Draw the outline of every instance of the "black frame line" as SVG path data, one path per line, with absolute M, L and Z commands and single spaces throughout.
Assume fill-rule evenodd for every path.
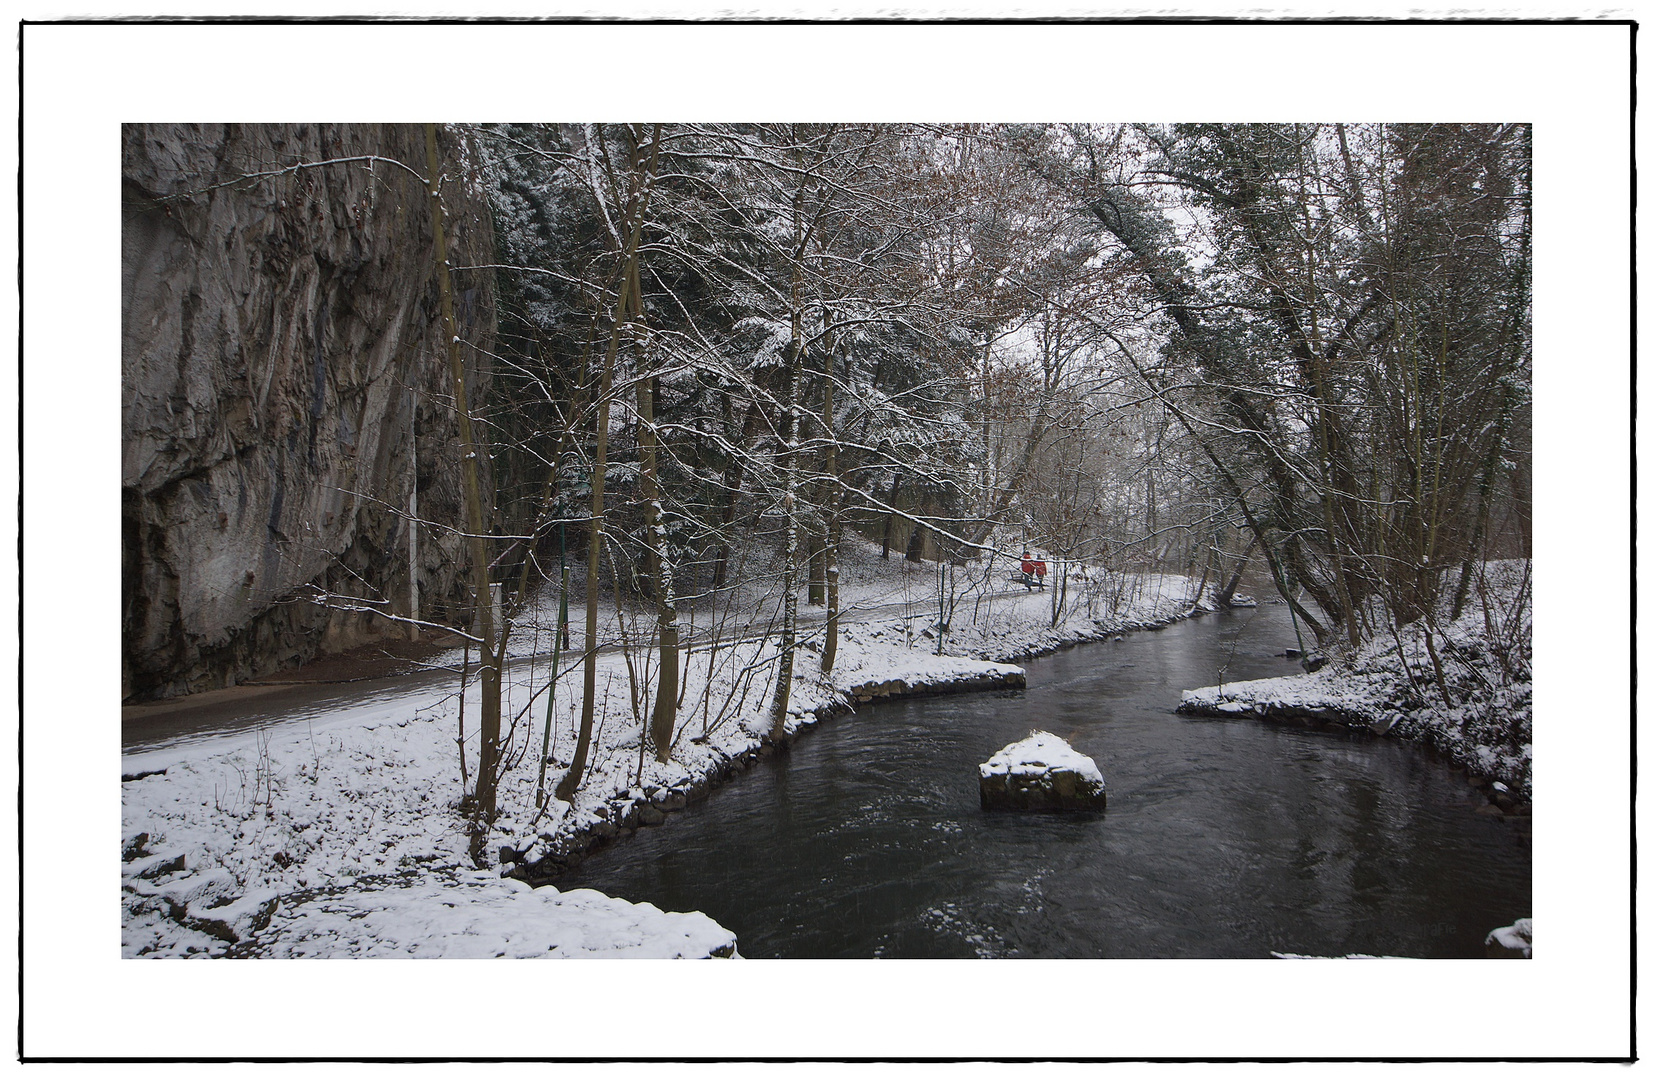
M 230 14 L 195 17 L 62 18 L 58 20 L 18 20 L 18 173 L 17 177 L 18 427 L 17 581 L 18 585 L 18 811 L 17 1060 L 21 1063 L 448 1063 L 546 1062 L 563 1063 L 945 1063 L 990 1062 L 1024 1065 L 1031 1063 L 1440 1063 L 1527 1062 L 1637 1063 L 1637 699 L 1638 688 L 1637 617 L 1637 22 L 1636 18 L 1337 17 L 1171 17 L 1165 14 L 1134 17 L 927 18 L 764 18 L 752 17 L 690 18 L 520 17 L 236 17 Z M 486 1055 L 442 1057 L 333 1057 L 233 1055 L 226 1057 L 185 1057 L 181 1055 L 29 1055 L 23 1046 L 25 899 L 23 725 L 23 681 L 25 677 L 25 522 L 23 486 L 26 411 L 23 399 L 23 299 L 25 295 L 23 215 L 23 148 L 25 43 L 27 26 L 155 26 L 273 25 L 360 26 L 364 25 L 689 26 L 967 26 L 996 25 L 1236 26 L 1620 26 L 1630 28 L 1630 274 L 1630 381 L 1632 548 L 1632 616 L 1630 686 L 1632 693 L 1632 818 L 1630 834 L 1632 901 L 1629 1053 L 1623 1057 L 1469 1057 L 989 1057 L 667 1057 L 490 1057 Z

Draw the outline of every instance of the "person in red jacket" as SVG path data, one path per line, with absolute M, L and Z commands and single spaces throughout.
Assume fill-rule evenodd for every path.
M 1022 560 L 1020 568 L 1023 583 L 1027 589 L 1031 589 L 1035 583 L 1034 578 L 1036 571 L 1036 564 L 1032 559 L 1029 551 L 1025 550 L 1022 554 Z
M 1035 560 L 1033 563 L 1033 571 L 1036 579 L 1036 583 L 1038 587 L 1044 588 L 1044 579 L 1047 573 L 1047 564 L 1042 560 Z

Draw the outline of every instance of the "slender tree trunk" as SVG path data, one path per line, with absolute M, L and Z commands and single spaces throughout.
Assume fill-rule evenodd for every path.
M 1230 575 L 1218 595 L 1217 600 L 1218 606 L 1226 608 L 1230 606 L 1239 583 L 1251 556 L 1258 543 L 1258 539 L 1256 535 L 1250 538 L 1247 546 L 1235 565 Z
M 1447 684 L 1438 651 L 1435 645 L 1434 635 L 1430 627 L 1431 616 L 1427 615 L 1425 622 L 1424 637 L 1429 657 L 1432 665 L 1435 682 L 1446 706 L 1451 709 L 1456 705 Z
M 462 791 L 469 785 L 469 778 L 465 745 L 465 692 L 470 676 L 470 641 L 468 637 L 462 645 L 462 663 L 457 712 L 458 719 L 456 743 L 458 747 L 462 784 Z
M 562 649 L 566 643 L 565 635 L 561 632 L 567 623 L 569 568 L 567 563 L 564 525 L 559 522 L 560 581 L 558 625 L 554 630 L 550 680 L 547 692 L 547 702 L 545 722 L 536 789 L 536 808 L 543 808 L 545 804 L 544 789 L 547 767 L 551 752 L 555 717 L 556 686 Z
M 905 559 L 910 562 L 921 563 L 924 558 L 926 543 L 926 526 L 917 521 L 913 521 L 905 551 Z M 916 517 L 926 517 L 931 510 L 929 497 L 922 497 L 920 505 L 916 509 Z
M 826 585 L 827 561 L 825 529 L 820 531 L 811 529 L 808 539 L 808 563 L 809 569 L 807 603 L 811 606 L 823 606 L 826 602 Z
M 1208 581 L 1212 574 L 1216 551 L 1216 547 L 1209 547 L 1207 557 L 1204 561 L 1202 574 L 1192 602 L 1198 605 L 1205 590 Z
M 1492 488 L 1510 432 L 1517 404 L 1517 396 L 1507 388 L 1500 391 L 1501 403 L 1498 410 L 1496 426 L 1480 471 L 1477 493 L 1473 534 L 1466 548 L 1452 606 L 1451 619 L 1456 620 L 1460 617 L 1467 599 L 1475 561 L 1483 557 L 1491 509 L 1490 505 Z M 1514 347 L 1517 340 L 1516 329 L 1508 317 L 1502 328 L 1501 371 L 1507 370 L 1511 362 L 1506 356 L 1507 350 Z
M 712 582 L 713 588 L 723 588 L 727 581 L 732 531 L 734 525 L 737 503 L 743 481 L 743 453 L 756 434 L 759 411 L 757 402 L 751 402 L 746 411 L 738 442 L 732 452 L 723 480 L 724 492 L 718 553 L 714 567 Z M 725 400 L 727 410 L 729 398 L 727 394 Z M 727 417 L 726 430 L 731 426 Z
M 475 801 L 481 820 L 491 821 L 495 815 L 501 715 L 499 658 L 494 640 L 494 622 L 479 466 L 482 448 L 475 439 L 467 401 L 463 364 L 454 312 L 445 229 L 445 210 L 440 191 L 441 173 L 435 124 L 426 124 L 425 131 L 434 237 L 434 250 L 441 312 L 461 438 L 463 461 L 462 475 L 473 581 L 474 601 L 481 640 L 481 696 L 480 744 Z
M 802 268 L 795 261 L 791 288 L 792 320 L 786 398 L 785 490 L 782 507 L 786 518 L 786 535 L 783 574 L 783 623 L 778 675 L 772 707 L 771 739 L 778 744 L 785 737 L 797 635 L 799 527 L 797 501 L 799 485 L 797 464 L 799 423 L 799 400 L 803 356 L 802 315 L 799 302 Z
M 571 765 L 556 788 L 555 798 L 569 802 L 582 781 L 591 744 L 596 696 L 600 563 L 603 540 L 604 489 L 607 454 L 607 435 L 613 367 L 628 282 L 623 276 L 621 302 L 617 305 L 616 322 L 601 373 L 597 400 L 596 443 L 592 468 L 585 595 L 585 647 L 581 719 Z
M 948 627 L 947 604 L 948 591 L 947 585 L 950 562 L 945 555 L 938 560 L 939 571 L 938 614 L 937 626 L 936 655 L 942 655 Z
M 418 403 L 416 394 L 411 388 L 409 393 L 410 411 L 410 487 L 408 507 L 409 521 L 408 549 L 409 559 L 409 605 L 410 611 L 409 640 L 417 642 L 420 638 L 419 571 L 418 537 L 419 521 L 418 513 L 417 418 Z
M 834 349 L 831 331 L 825 345 L 826 354 L 822 420 L 826 442 L 824 473 L 827 479 L 825 564 L 826 616 L 825 636 L 821 660 L 821 670 L 825 673 L 831 672 L 836 658 L 840 618 L 839 573 L 838 559 L 841 531 L 839 510 L 841 501 L 840 478 L 838 473 L 837 438 L 834 423 Z
M 641 456 L 640 497 L 643 502 L 646 568 L 652 583 L 656 603 L 659 650 L 658 686 L 649 730 L 657 761 L 669 761 L 678 700 L 679 642 L 672 559 L 667 552 L 659 485 L 652 379 L 639 379 L 637 386 L 637 402 L 639 417 L 638 442 Z M 639 288 L 635 280 L 633 292 L 638 296 Z
M 885 518 L 881 558 L 888 560 L 891 547 L 892 536 L 895 514 L 894 509 L 887 511 Z M 900 472 L 893 473 L 891 487 L 886 500 L 886 506 L 894 508 L 896 498 L 898 493 L 901 476 Z
M 628 212 L 631 227 L 623 255 L 612 329 L 603 364 L 597 400 L 596 442 L 592 472 L 586 591 L 585 646 L 581 721 L 572 763 L 556 789 L 557 799 L 570 802 L 583 778 L 591 743 L 596 701 L 598 595 L 603 537 L 604 497 L 609 411 L 615 363 L 621 338 L 636 300 L 631 292 L 639 279 L 636 266 L 642 223 L 660 140 L 658 125 L 647 172 L 641 175 Z M 637 146 L 633 148 L 633 173 L 638 176 Z

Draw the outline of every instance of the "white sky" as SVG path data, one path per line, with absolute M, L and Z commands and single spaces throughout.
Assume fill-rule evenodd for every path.
M 26 1051 L 42 1054 L 256 1054 L 887 1055 L 1306 1056 L 1619 1055 L 1627 1050 L 1629 877 L 1627 569 L 1629 565 L 1628 28 L 1553 26 L 359 26 L 32 26 L 26 29 L 26 278 L 27 898 Z M 119 604 L 119 123 L 174 120 L 635 120 L 655 119 L 1097 120 L 1516 120 L 1536 123 L 1536 706 L 1535 961 L 1498 969 L 1449 962 L 1023 962 L 1013 968 L 934 962 L 757 962 L 671 969 L 641 961 L 558 967 L 459 962 L 196 964 L 120 960 L 116 892 Z M 0 505 L 15 505 L 15 378 L 0 378 Z M 15 722 L 11 647 L 0 659 L 8 721 Z M 16 845 L 0 844 L 0 883 L 16 882 Z M 0 940 L 16 940 L 10 891 L 0 912 Z M 485 1005 L 467 1002 L 484 978 L 499 984 Z M 287 14 L 335 10 L 331 3 L 286 3 Z M 0 754 L 0 787 L 11 791 L 16 765 Z M 83 2 L 78 10 L 111 15 L 131 6 Z M 6 215 L 5 255 L 16 250 L 16 222 Z M 1068 992 L 1029 992 L 1049 978 Z M 3 800 L 8 839 L 19 824 Z M 1530 4 L 1500 10 L 1558 14 Z

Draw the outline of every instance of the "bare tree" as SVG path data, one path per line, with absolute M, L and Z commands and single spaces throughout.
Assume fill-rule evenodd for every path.
M 641 139 L 629 129 L 629 154 L 624 208 L 610 235 L 619 245 L 618 283 L 611 318 L 611 328 L 596 391 L 596 448 L 592 465 L 586 580 L 585 647 L 583 691 L 579 732 L 571 764 L 556 788 L 556 798 L 569 802 L 583 779 L 592 740 L 597 686 L 598 628 L 598 587 L 604 539 L 604 489 L 610 408 L 616 360 L 622 341 L 640 315 L 638 252 L 660 142 L 658 124 L 646 159 Z M 592 154 L 601 150 L 601 134 Z M 593 185 L 596 190 L 595 163 L 590 163 L 594 171 Z M 611 183 L 618 195 L 620 185 Z

